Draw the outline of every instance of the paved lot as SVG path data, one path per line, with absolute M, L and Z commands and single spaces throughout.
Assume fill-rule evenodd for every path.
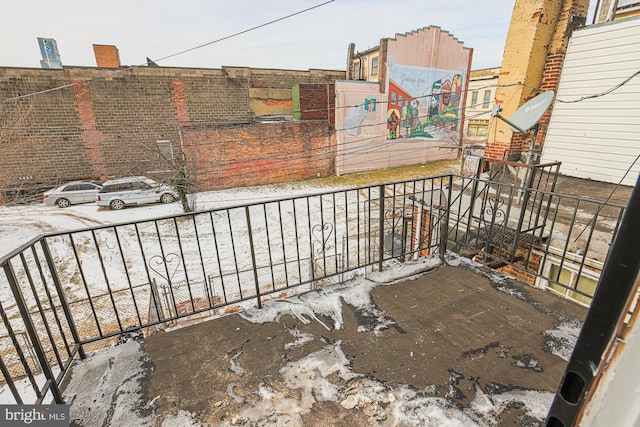
M 156 405 L 159 419 L 186 409 L 195 421 L 215 425 L 422 425 L 439 423 L 433 408 L 463 424 L 540 425 L 565 368 L 568 354 L 586 309 L 539 290 L 512 282 L 492 272 L 473 271 L 464 263 L 460 266 L 442 266 L 414 280 L 373 287 L 370 292 L 371 304 L 341 302 L 341 313 L 311 315 L 312 300 L 291 302 L 297 308 L 273 321 L 258 324 L 236 314 L 146 338 L 144 346 L 154 366 L 146 387 L 146 397 Z M 536 395 L 540 398 L 542 408 L 532 412 Z M 341 315 L 341 329 L 334 328 Z

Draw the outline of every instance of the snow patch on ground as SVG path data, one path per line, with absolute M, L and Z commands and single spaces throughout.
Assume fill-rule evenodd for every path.
M 330 329 L 330 325 L 323 322 L 318 316 L 324 316 L 332 320 L 333 328 L 338 330 L 343 328 L 342 300 L 354 308 L 367 318 L 376 319 L 373 327 L 362 326 L 361 332 L 372 330 L 378 331 L 394 324 L 386 315 L 373 304 L 370 295 L 371 290 L 377 286 L 393 284 L 393 282 L 427 272 L 441 265 L 440 258 L 433 256 L 413 262 L 409 262 L 395 266 L 381 272 L 370 274 L 367 278 L 359 277 L 349 281 L 329 286 L 316 291 L 284 299 L 272 300 L 265 303 L 261 309 L 254 308 L 241 312 L 240 316 L 249 321 L 258 324 L 270 322 L 277 322 L 284 315 L 290 315 L 297 318 L 305 324 L 315 320 L 322 324 L 325 328 Z
M 554 330 L 547 330 L 542 333 L 545 338 L 545 346 L 548 351 L 568 362 L 577 341 L 583 323 L 574 319 L 561 321 Z
M 476 426 L 498 425 L 500 413 L 515 405 L 522 407 L 528 416 L 543 421 L 555 395 L 550 392 L 528 391 L 519 390 L 498 394 L 487 395 L 476 386 L 476 396 L 467 409 L 445 398 L 433 396 L 434 386 L 419 391 L 403 385 L 393 388 L 380 382 L 352 372 L 347 358 L 341 349 L 341 342 L 336 342 L 299 360 L 289 363 L 279 370 L 290 392 L 275 391 L 262 382 L 254 393 L 262 398 L 257 404 L 245 408 L 223 426 L 246 425 L 303 426 L 302 415 L 310 412 L 315 403 L 325 401 L 337 402 L 346 410 L 360 410 L 369 417 L 368 423 L 382 425 Z M 299 396 L 294 397 L 294 390 Z
M 148 354 L 144 350 L 141 344 L 135 341 L 131 341 L 105 350 L 92 353 L 84 360 L 78 361 L 73 368 L 70 382 L 64 393 L 65 401 L 71 404 L 70 413 L 71 421 L 86 426 L 116 425 L 121 426 L 151 426 L 155 424 L 154 410 L 145 402 L 143 395 L 143 381 L 150 374 L 151 366 Z
M 540 420 L 544 419 L 554 397 L 554 393 L 525 390 L 515 390 L 502 393 L 485 393 L 478 384 L 475 388 L 475 398 L 466 408 L 453 400 L 436 396 L 437 387 L 433 385 L 420 390 L 401 384 L 393 386 L 352 371 L 350 362 L 342 350 L 340 341 L 329 343 L 324 340 L 325 344 L 323 348 L 298 360 L 290 361 L 279 369 L 287 389 L 275 390 L 263 381 L 253 393 L 261 398 L 257 403 L 251 404 L 234 393 L 235 383 L 228 383 L 227 391 L 231 397 L 242 399 L 243 407 L 236 415 L 226 421 L 226 426 L 237 425 L 303 426 L 303 414 L 311 412 L 315 404 L 321 402 L 334 402 L 347 410 L 363 411 L 372 425 L 498 426 L 500 414 L 509 408 L 516 406 L 523 409 L 527 416 Z M 71 418 L 85 426 L 122 425 L 174 427 L 199 425 L 189 412 L 176 408 L 178 412 L 160 419 L 153 404 L 144 400 L 143 382 L 151 373 L 151 364 L 147 354 L 139 342 L 131 341 L 93 354 L 73 367 L 71 381 L 65 393 L 66 400 L 71 402 Z M 374 306 L 369 293 L 374 287 L 382 285 L 363 278 L 357 278 L 347 283 L 329 286 L 319 291 L 281 300 L 270 301 L 260 310 L 249 310 L 239 315 L 255 323 L 274 322 L 285 314 L 291 314 L 308 322 L 317 321 L 329 328 L 318 316 L 324 316 L 331 320 L 330 325 L 338 329 L 342 327 L 342 300 L 377 320 L 377 327 L 384 324 L 386 315 Z M 545 333 L 571 346 L 570 338 L 579 326 L 568 322 L 559 324 L 557 329 Z M 296 338 L 291 345 L 299 348 L 315 338 L 294 328 L 288 331 Z M 238 359 L 239 353 L 232 358 L 232 370 L 244 373 Z M 397 271 L 414 272 L 413 267 L 397 266 Z
M 183 410 L 179 410 L 177 414 L 172 414 L 165 417 L 160 426 L 161 427 L 199 427 L 202 425 L 194 420 L 189 412 Z
M 405 280 L 409 277 L 417 275 L 433 269 L 442 265 L 440 258 L 433 256 L 428 256 L 414 261 L 409 261 L 398 265 L 393 268 L 389 268 L 379 272 L 370 273 L 367 278 L 372 281 L 377 283 L 392 284 L 400 280 Z

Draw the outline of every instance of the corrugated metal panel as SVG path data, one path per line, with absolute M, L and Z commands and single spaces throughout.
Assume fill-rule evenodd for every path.
M 636 163 L 623 181 L 623 185 L 634 185 L 640 171 L 640 160 L 636 161 L 640 153 L 640 74 L 612 92 L 596 98 L 579 99 L 606 91 L 616 86 L 640 70 L 640 19 L 630 19 L 585 28 L 574 33 L 570 41 L 544 146 L 542 162 L 562 161 L 561 174 L 615 183 L 620 181 L 632 164 Z M 558 100 L 575 101 L 580 102 L 558 102 Z

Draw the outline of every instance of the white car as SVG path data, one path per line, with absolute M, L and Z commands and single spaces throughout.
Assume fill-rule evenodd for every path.
M 100 185 L 86 181 L 74 181 L 62 185 L 47 191 L 43 195 L 43 202 L 48 205 L 56 205 L 61 208 L 65 208 L 73 204 L 77 204 L 94 202 L 97 194 L 102 187 Z
M 135 176 L 105 181 L 102 186 L 95 199 L 98 206 L 108 207 L 114 210 L 118 210 L 122 209 L 126 206 L 147 204 L 152 203 L 169 203 L 173 202 L 179 198 L 178 193 L 171 187 L 165 184 L 159 183 L 149 178 L 142 176 Z

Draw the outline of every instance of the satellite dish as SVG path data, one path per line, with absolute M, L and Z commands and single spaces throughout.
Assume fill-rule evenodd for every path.
M 537 124 L 553 101 L 555 95 L 554 91 L 548 91 L 542 93 L 531 99 L 517 109 L 509 120 L 499 114 L 502 109 L 500 104 L 493 108 L 492 112 L 492 116 L 499 118 L 508 124 L 513 132 L 525 133 Z

